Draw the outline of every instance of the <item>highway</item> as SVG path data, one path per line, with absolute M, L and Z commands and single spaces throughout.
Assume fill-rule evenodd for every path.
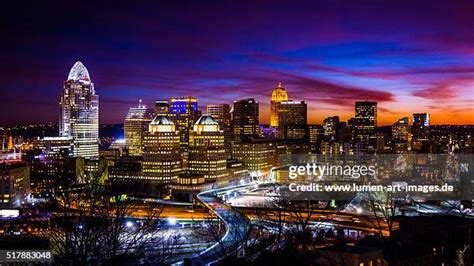
M 199 201 L 213 212 L 226 225 L 226 232 L 222 239 L 197 255 L 191 259 L 193 265 L 213 265 L 223 258 L 224 255 L 237 250 L 241 242 L 250 232 L 250 223 L 246 218 L 228 204 L 224 203 L 218 196 L 220 194 L 228 194 L 235 191 L 246 190 L 254 188 L 258 185 L 254 184 L 246 184 L 237 186 L 220 189 L 211 190 L 200 193 L 197 197 Z

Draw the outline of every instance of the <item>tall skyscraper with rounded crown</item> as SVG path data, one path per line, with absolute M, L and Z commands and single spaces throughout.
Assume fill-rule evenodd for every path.
M 282 85 L 280 81 L 278 85 L 278 86 L 273 89 L 271 97 L 270 108 L 270 126 L 273 127 L 279 127 L 278 109 L 278 105 L 280 102 L 287 101 L 288 99 L 288 95 L 286 89 L 282 87 Z
M 99 139 L 98 127 L 99 123 L 99 99 L 95 92 L 94 85 L 91 80 L 87 68 L 79 61 L 72 66 L 67 79 L 64 83 L 63 89 L 60 100 L 60 117 L 59 126 L 60 136 L 71 138 L 73 142 L 73 153 L 74 157 L 82 157 L 88 159 L 96 159 L 99 155 L 98 151 Z

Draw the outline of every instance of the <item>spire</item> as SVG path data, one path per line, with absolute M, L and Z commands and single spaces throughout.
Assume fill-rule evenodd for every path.
M 77 61 L 73 66 L 70 71 L 67 79 L 68 81 L 71 80 L 77 81 L 81 80 L 90 81 L 90 77 L 88 71 L 84 65 L 79 61 Z
M 278 88 L 281 88 L 282 87 L 282 83 L 281 80 L 278 84 Z
M 142 99 L 139 99 L 139 103 L 138 108 L 142 108 Z

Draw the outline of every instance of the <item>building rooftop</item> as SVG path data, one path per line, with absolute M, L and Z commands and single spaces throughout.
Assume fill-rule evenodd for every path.
M 207 115 L 203 115 L 196 121 L 195 125 L 218 125 L 218 121 L 217 123 L 211 116 Z
M 174 125 L 174 123 L 165 116 L 167 115 L 157 115 L 153 120 L 151 123 L 153 125 Z
M 90 81 L 90 78 L 89 73 L 87 69 L 83 64 L 82 62 L 78 61 L 73 65 L 73 66 L 70 71 L 67 79 L 68 81 L 71 80 L 77 81 L 81 80 L 86 81 Z

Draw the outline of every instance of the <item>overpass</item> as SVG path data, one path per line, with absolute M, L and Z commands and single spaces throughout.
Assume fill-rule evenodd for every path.
M 216 263 L 226 255 L 237 250 L 242 240 L 246 238 L 250 232 L 250 223 L 244 216 L 229 205 L 222 201 L 220 197 L 224 197 L 232 195 L 233 192 L 248 191 L 256 188 L 259 186 L 253 182 L 249 184 L 246 184 L 223 188 L 219 189 L 215 189 L 203 192 L 197 195 L 197 199 L 207 208 L 211 210 L 226 226 L 226 232 L 220 241 L 219 241 L 190 259 L 193 265 L 212 265 Z

